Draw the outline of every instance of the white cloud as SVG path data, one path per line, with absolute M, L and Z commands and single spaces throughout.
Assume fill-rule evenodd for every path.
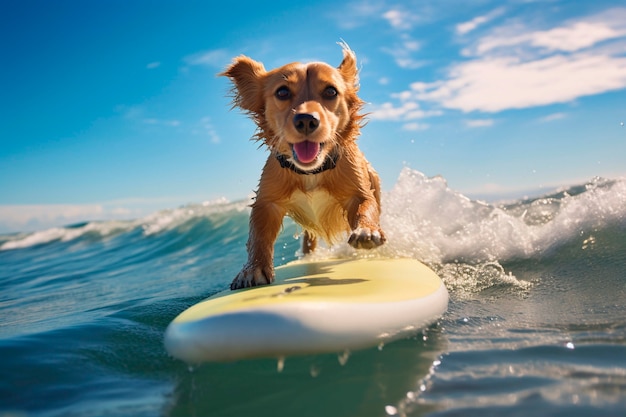
M 407 69 L 416 69 L 424 65 L 423 61 L 415 59 L 412 55 L 417 52 L 418 52 L 421 46 L 420 42 L 413 39 L 407 34 L 403 34 L 401 37 L 401 41 L 392 47 L 386 47 L 381 50 L 386 53 L 392 56 L 399 67 Z
M 504 13 L 505 9 L 501 7 L 496 9 L 489 13 L 485 15 L 479 16 L 467 22 L 462 23 L 457 25 L 455 29 L 458 35 L 464 35 L 476 29 L 480 26 L 485 24 L 500 16 Z
M 538 120 L 541 122 L 553 122 L 551 121 L 561 120 L 567 117 L 567 114 L 562 112 L 556 112 L 558 113 L 553 113 L 543 117 Z
M 188 133 L 194 135 L 203 135 L 208 138 L 211 143 L 216 144 L 221 143 L 221 139 L 216 130 L 210 117 L 203 117 L 197 121 L 183 121 L 176 119 L 149 117 L 145 108 L 138 106 L 118 106 L 116 110 L 121 114 L 123 118 L 139 125 L 144 129 L 170 131 L 169 129 L 178 128 L 176 132 Z
M 220 143 L 221 139 L 217 133 L 214 127 L 210 117 L 207 116 L 202 118 L 195 129 L 192 132 L 193 134 L 204 135 L 208 136 L 211 143 L 216 144 Z
M 116 111 L 125 119 L 132 122 L 153 127 L 178 127 L 183 124 L 180 120 L 174 119 L 169 119 L 153 117 L 149 117 L 148 112 L 144 106 L 125 106 L 121 105 L 116 107 Z
M 390 10 L 383 14 L 383 16 L 389 23 L 392 27 L 400 28 L 401 27 L 405 25 L 401 12 L 397 10 Z
M 443 79 L 429 83 L 417 82 L 411 84 L 410 89 L 392 96 L 401 102 L 399 107 L 387 102 L 378 108 L 378 117 L 390 119 L 394 116 L 406 114 L 412 103 L 431 104 L 436 108 L 445 108 L 469 112 L 476 111 L 492 113 L 510 109 L 518 109 L 570 102 L 582 97 L 620 90 L 626 88 L 626 8 L 611 10 L 600 14 L 584 17 L 540 30 L 509 22 L 493 29 L 479 38 L 462 52 L 468 59 L 452 64 L 447 70 Z M 489 19 L 485 18 L 472 20 L 474 27 L 468 25 L 456 30 L 466 33 Z M 498 9 L 493 15 L 503 13 Z
M 221 68 L 225 67 L 228 63 L 230 59 L 230 54 L 224 49 L 218 49 L 214 50 L 202 51 L 188 56 L 183 59 L 188 65 L 193 66 L 207 66 L 212 67 Z
M 148 64 L 147 63 L 146 69 L 154 69 L 158 68 L 161 64 L 161 62 L 155 61 L 156 62 L 152 62 Z
M 154 118 L 147 118 L 142 120 L 144 124 L 160 126 L 171 127 L 177 127 L 181 125 L 181 122 L 178 120 L 170 120 Z
M 523 63 L 514 57 L 500 58 L 487 58 L 471 61 L 453 66 L 449 73 L 449 79 L 442 82 L 414 84 L 416 99 L 435 102 L 449 109 L 456 109 L 466 112 L 474 111 L 493 112 L 559 103 L 566 103 L 581 97 L 626 88 L 626 57 L 617 57 L 582 53 L 574 55 L 556 55 Z
M 479 26 L 487 22 L 487 18 L 484 16 L 479 16 L 467 22 L 456 25 L 456 32 L 461 35 L 464 35 L 474 30 Z
M 426 130 L 430 128 L 429 124 L 414 122 L 410 122 L 412 123 L 408 123 L 404 124 L 402 128 L 405 130 L 412 131 L 421 131 Z
M 355 28 L 370 24 L 372 18 L 379 18 L 383 7 L 383 5 L 376 1 L 365 1 L 360 0 L 345 4 L 343 7 L 333 8 L 326 13 L 330 18 L 334 19 L 340 28 L 345 29 L 355 29 Z
M 472 119 L 470 120 L 466 120 L 465 123 L 466 126 L 472 128 L 489 127 L 494 125 L 495 121 L 492 119 Z
M 385 20 L 394 28 L 400 30 L 410 30 L 419 20 L 418 16 L 405 10 L 391 9 L 386 12 L 382 15 Z
M 391 103 L 387 102 L 379 106 L 374 107 L 374 109 L 368 113 L 368 118 L 374 120 L 400 120 L 409 111 L 418 108 L 418 104 L 413 102 L 411 103 L 407 103 L 400 107 L 396 107 Z
M 626 35 L 626 27 L 606 22 L 597 22 L 577 21 L 565 26 L 553 28 L 548 30 L 530 31 L 518 33 L 508 33 L 512 29 L 504 29 L 483 38 L 479 41 L 473 53 L 480 56 L 502 48 L 509 48 L 518 46 L 527 47 L 541 48 L 547 52 L 559 51 L 572 52 L 591 47 L 603 41 L 620 38 Z
M 115 111 L 120 114 L 124 119 L 131 120 L 136 120 L 142 117 L 145 113 L 145 109 L 140 106 L 135 106 L 119 105 L 115 107 Z
M 414 101 L 406 101 L 397 107 L 389 102 L 383 103 L 382 105 L 376 106 L 372 109 L 368 116 L 369 119 L 374 120 L 408 121 L 413 120 L 440 115 L 442 112 L 438 110 L 432 110 L 426 111 L 420 108 L 418 104 Z
M 418 60 L 408 57 L 400 57 L 396 58 L 396 63 L 397 63 L 399 67 L 407 69 L 417 69 L 423 66 L 424 66 L 424 62 L 420 60 Z
M 613 29 L 609 25 L 600 22 L 594 23 L 583 22 L 577 22 L 568 27 L 557 28 L 546 31 L 534 33 L 531 39 L 531 44 L 540 47 L 544 47 L 550 50 L 575 51 L 589 47 L 603 41 L 620 37 L 625 35 L 626 31 Z

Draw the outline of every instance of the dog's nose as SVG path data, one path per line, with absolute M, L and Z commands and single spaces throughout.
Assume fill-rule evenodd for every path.
M 320 123 L 320 119 L 314 114 L 303 113 L 299 113 L 294 116 L 293 121 L 295 127 L 298 132 L 308 136 L 311 133 L 316 130 Z

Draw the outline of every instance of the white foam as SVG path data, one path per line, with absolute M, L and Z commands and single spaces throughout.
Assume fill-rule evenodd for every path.
M 129 230 L 136 226 L 134 221 L 109 221 L 107 222 L 92 222 L 79 227 L 63 228 L 57 227 L 28 234 L 17 235 L 12 239 L 5 242 L 0 246 L 0 250 L 22 249 L 55 241 L 67 242 L 79 238 L 88 233 L 94 233 L 103 236 L 108 236 L 112 234 Z
M 609 181 L 596 179 L 583 187 L 572 187 L 583 191 L 570 195 L 562 191 L 556 196 L 527 201 L 522 200 L 506 205 L 495 205 L 473 200 L 449 188 L 442 177 L 429 178 L 417 171 L 405 167 L 392 191 L 383 194 L 383 211 L 381 222 L 388 240 L 381 248 L 370 252 L 356 251 L 344 243 L 327 249 L 323 248 L 313 259 L 327 257 L 412 257 L 428 264 L 444 281 L 454 296 L 463 297 L 496 286 L 504 286 L 523 293 L 532 287 L 531 283 L 520 280 L 500 264 L 515 259 L 526 259 L 543 255 L 575 238 L 588 237 L 581 244 L 582 249 L 596 241 L 592 233 L 615 224 L 626 225 L 626 180 Z
M 213 202 L 205 202 L 198 204 L 187 205 L 179 208 L 167 210 L 163 210 L 147 217 L 141 221 L 141 226 L 145 235 L 151 235 L 159 233 L 165 230 L 170 230 L 177 227 L 193 218 L 201 217 L 205 217 L 210 215 L 232 211 L 242 211 L 247 209 L 250 203 L 248 200 L 231 203 L 224 199 L 220 199 Z
M 241 211 L 247 208 L 249 201 L 243 201 L 235 203 L 229 203 L 223 199 L 186 206 L 174 209 L 162 210 L 141 219 L 126 221 L 113 220 L 87 223 L 81 226 L 67 227 L 57 227 L 32 233 L 14 235 L 0 245 L 0 250 L 21 249 L 57 241 L 65 242 L 77 239 L 89 233 L 104 237 L 129 231 L 139 227 L 143 230 L 144 235 L 152 235 L 175 228 L 195 217 L 201 217 L 220 212 L 226 212 L 232 210 Z
M 472 200 L 449 188 L 442 177 L 428 178 L 420 172 L 406 168 L 401 173 L 396 185 L 390 192 L 384 195 L 382 224 L 389 238 L 388 251 L 397 255 L 412 256 L 434 264 L 456 261 L 475 263 L 501 261 L 519 258 L 529 258 L 543 253 L 580 235 L 604 228 L 614 223 L 624 224 L 626 220 L 626 180 L 610 181 L 596 180 L 587 185 L 584 192 L 573 196 L 565 194 L 559 198 L 541 198 L 531 202 L 520 202 L 510 207 L 489 204 Z
M 626 225 L 626 179 L 610 180 L 593 179 L 588 185 L 571 188 L 570 195 L 563 189 L 559 194 L 530 201 L 520 201 L 504 205 L 494 205 L 472 200 L 448 187 L 444 177 L 429 178 L 417 171 L 405 167 L 393 189 L 383 194 L 383 213 L 381 222 L 388 239 L 387 244 L 375 251 L 359 254 L 346 244 L 338 245 L 328 249 L 320 248 L 317 257 L 337 256 L 341 257 L 360 256 L 406 256 L 418 259 L 436 268 L 455 263 L 478 266 L 482 264 L 494 265 L 504 261 L 541 255 L 581 235 L 586 242 L 595 242 L 594 233 L 613 224 Z M 90 233 L 107 236 L 140 227 L 145 235 L 152 235 L 176 228 L 193 218 L 209 216 L 219 213 L 248 211 L 251 199 L 232 203 L 222 200 L 160 211 L 139 220 L 92 222 L 79 227 L 55 228 L 28 234 L 9 236 L 0 246 L 0 250 L 18 249 L 56 241 L 69 241 Z M 502 276 L 504 280 L 509 274 L 505 272 Z

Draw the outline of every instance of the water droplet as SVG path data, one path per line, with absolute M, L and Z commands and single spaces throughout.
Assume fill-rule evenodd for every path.
M 195 371 L 195 368 L 191 365 L 188 366 L 188 370 L 191 374 L 192 373 Z
M 575 349 L 575 344 L 574 346 L 573 342 L 567 342 L 565 345 L 565 346 L 567 349 L 571 349 L 571 350 Z
M 593 236 L 589 236 L 589 238 L 585 239 L 583 242 L 582 249 L 585 250 L 589 248 L 593 248 L 596 242 L 596 238 Z
M 378 346 L 378 350 L 381 351 L 384 349 L 384 342 L 381 342 Z
M 342 354 L 338 355 L 338 360 L 341 366 L 344 366 L 347 362 L 349 358 L 350 354 L 350 352 L 349 350 L 345 350 Z
M 391 405 L 387 405 L 386 407 L 385 405 L 385 411 L 388 416 L 394 416 L 398 414 L 398 412 L 397 408 Z
M 283 371 L 285 362 L 285 357 L 279 357 L 278 360 L 277 365 L 277 369 L 278 373 L 281 373 Z
M 320 375 L 320 369 L 315 365 L 311 365 L 310 370 L 310 375 L 314 378 Z

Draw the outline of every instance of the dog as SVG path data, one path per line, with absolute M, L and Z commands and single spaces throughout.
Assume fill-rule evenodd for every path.
M 269 284 L 274 281 L 273 255 L 275 241 L 281 229 L 283 218 L 288 215 L 303 228 L 302 252 L 306 255 L 316 248 L 318 237 L 330 244 L 336 243 L 341 235 L 348 236 L 348 243 L 356 249 L 371 249 L 381 245 L 387 240 L 380 226 L 381 200 L 380 179 L 356 144 L 364 118 L 360 113 L 364 104 L 357 94 L 359 85 L 356 55 L 345 43 L 340 43 L 343 53 L 343 60 L 337 68 L 322 62 L 304 63 L 294 62 L 266 72 L 263 64 L 243 55 L 236 57 L 221 75 L 230 78 L 232 85 L 233 108 L 238 107 L 248 114 L 258 127 L 254 139 L 267 146 L 270 154 L 263 168 L 256 196 L 251 207 L 249 236 L 247 244 L 248 259 L 229 287 L 233 289 Z

